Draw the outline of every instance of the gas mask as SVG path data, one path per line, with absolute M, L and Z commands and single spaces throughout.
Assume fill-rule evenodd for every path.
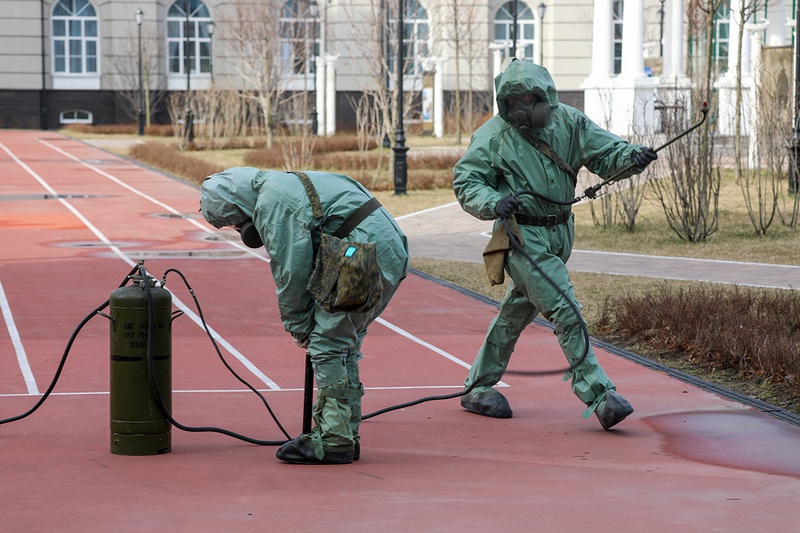
M 261 248 L 264 244 L 252 220 L 248 220 L 241 225 L 236 227 L 237 230 L 240 234 L 243 243 L 250 248 Z
M 543 101 L 537 96 L 529 94 L 508 97 L 508 117 L 510 122 L 518 128 L 541 128 L 547 125 L 551 112 L 551 108 L 549 104 Z

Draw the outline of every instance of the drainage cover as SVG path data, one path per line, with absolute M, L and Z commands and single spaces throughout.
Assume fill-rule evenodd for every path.
M 66 199 L 87 198 L 100 198 L 105 196 L 103 195 L 75 194 L 59 194 L 55 195 L 47 194 L 19 194 L 13 195 L 0 195 L 0 201 L 38 200 Z

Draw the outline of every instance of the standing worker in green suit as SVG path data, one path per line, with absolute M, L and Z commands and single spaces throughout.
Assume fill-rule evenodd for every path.
M 641 171 L 658 156 L 653 149 L 629 143 L 598 126 L 579 110 L 559 102 L 553 80 L 546 68 L 514 58 L 495 80 L 498 113 L 476 131 L 465 154 L 454 168 L 454 192 L 463 210 L 482 220 L 496 219 L 495 232 L 504 232 L 503 219 L 515 220 L 525 250 L 557 287 L 551 285 L 523 255 L 512 251 L 505 254 L 505 270 L 511 278 L 497 317 L 492 321 L 466 381 L 467 387 L 480 380 L 472 391 L 460 400 L 464 408 L 477 414 L 499 418 L 512 417 L 512 411 L 506 398 L 493 387 L 502 377 L 520 334 L 539 313 L 554 323 L 559 344 L 571 367 L 586 353 L 585 359 L 563 377 L 571 380 L 573 393 L 587 406 L 582 416 L 596 415 L 604 429 L 609 429 L 633 412 L 631 404 L 616 392 L 616 387 L 601 367 L 591 346 L 586 350 L 582 319 L 566 265 L 572 249 L 574 237 L 573 218 L 569 207 L 530 196 L 518 197 L 514 193 L 529 190 L 562 202 L 568 202 L 575 197 L 577 170 L 583 166 L 604 179 L 633 164 L 631 171 L 619 179 Z
M 265 247 L 270 257 L 270 268 L 275 281 L 280 314 L 284 327 L 292 336 L 295 344 L 309 353 L 318 390 L 313 417 L 316 424 L 311 433 L 301 435 L 281 446 L 275 455 L 285 462 L 299 464 L 345 464 L 359 459 L 362 385 L 359 378 L 360 349 L 368 327 L 383 311 L 408 271 L 408 242 L 394 219 L 364 187 L 347 176 L 320 172 L 293 173 L 241 167 L 229 169 L 206 178 L 201 188 L 201 210 L 205 219 L 216 228 L 231 226 L 239 230 L 247 246 Z M 363 250 L 366 256 L 363 266 L 370 274 L 370 282 L 347 286 L 338 262 L 358 259 Z M 346 292 L 336 301 L 320 296 L 320 286 L 332 287 L 327 281 L 338 278 L 335 286 Z M 355 304 L 353 299 L 360 291 L 364 297 Z M 339 257 L 329 250 L 342 250 Z M 350 297 L 348 307 L 341 302 Z

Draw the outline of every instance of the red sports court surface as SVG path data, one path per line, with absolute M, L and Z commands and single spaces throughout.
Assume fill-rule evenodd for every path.
M 298 466 L 282 464 L 274 457 L 275 447 L 254 446 L 219 434 L 172 431 L 172 453 L 140 457 L 112 455 L 109 450 L 109 323 L 101 316 L 91 319 L 76 340 L 54 394 L 30 417 L 0 427 L 0 506 L 3 531 L 510 531 L 798 531 L 800 524 L 800 428 L 599 348 L 597 356 L 637 411 L 614 431 L 603 431 L 595 419 L 581 419 L 582 406 L 559 377 L 506 376 L 504 392 L 514 409 L 514 419 L 494 420 L 462 411 L 456 399 L 427 403 L 377 416 L 362 423 L 362 460 L 345 466 Z M 70 335 L 84 317 L 106 300 L 139 258 L 157 279 L 169 268 L 180 269 L 194 289 L 228 362 L 263 393 L 290 434 L 301 431 L 304 357 L 281 327 L 266 257 L 239 246 L 233 233 L 216 231 L 199 219 L 197 188 L 53 132 L 0 130 L 0 301 L 4 322 L 0 329 L 0 419 L 26 412 L 47 388 Z M 362 366 L 365 413 L 425 396 L 457 392 L 496 308 L 448 287 L 412 273 L 367 338 Z M 187 312 L 173 322 L 173 415 L 189 426 L 220 426 L 258 439 L 278 440 L 283 437 L 258 399 L 226 371 L 198 323 L 191 297 L 175 273 L 166 278 L 176 308 Z M 564 362 L 552 331 L 535 324 L 520 339 L 512 369 L 558 369 Z

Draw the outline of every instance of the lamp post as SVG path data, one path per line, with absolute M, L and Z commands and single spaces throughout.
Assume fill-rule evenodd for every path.
M 795 32 L 794 45 L 795 59 L 794 88 L 794 143 L 793 150 L 794 168 L 790 168 L 788 193 L 793 194 L 800 194 L 800 69 L 800 41 L 799 37 L 800 33 L 800 2 L 796 4 L 795 21 Z
M 511 58 L 516 57 L 517 37 L 518 11 L 518 0 L 514 0 L 513 4 L 512 23 L 511 31 L 512 35 L 512 45 L 510 54 Z
M 660 8 L 658 12 L 660 19 L 660 27 L 659 50 L 659 55 L 662 59 L 662 71 L 663 69 L 663 65 L 664 43 L 663 45 L 664 37 L 664 30 L 665 10 L 664 6 L 665 4 L 665 0 L 660 0 Z
M 543 23 L 547 5 L 542 1 L 538 6 L 539 19 L 540 23 L 540 27 L 539 31 L 540 35 L 540 65 L 544 66 L 543 65 L 543 53 L 544 37 L 543 30 L 544 28 Z
M 186 17 L 185 22 L 185 65 L 187 80 L 185 99 L 185 136 L 188 143 L 192 143 L 194 138 L 193 127 L 193 118 L 189 99 L 191 71 L 191 49 L 190 30 L 191 26 L 190 17 L 190 0 L 184 0 L 183 4 Z
M 397 124 L 395 144 L 393 148 L 394 154 L 394 180 L 395 184 L 394 191 L 394 195 L 405 195 L 407 186 L 407 160 L 406 153 L 409 149 L 405 145 L 405 137 L 403 127 L 403 79 L 404 61 L 403 46 L 404 24 L 404 0 L 399 0 L 398 5 L 397 36 L 397 83 Z
M 141 9 L 137 9 L 135 13 L 135 20 L 138 27 L 138 111 L 137 115 L 138 135 L 143 137 L 144 131 L 145 115 L 143 107 L 144 94 L 143 93 L 142 66 L 142 51 L 141 34 L 143 18 L 143 13 Z
M 213 35 L 215 31 L 215 23 L 213 20 L 209 20 L 206 25 L 207 32 L 209 36 L 209 71 L 211 76 L 212 84 L 214 79 L 213 62 Z

